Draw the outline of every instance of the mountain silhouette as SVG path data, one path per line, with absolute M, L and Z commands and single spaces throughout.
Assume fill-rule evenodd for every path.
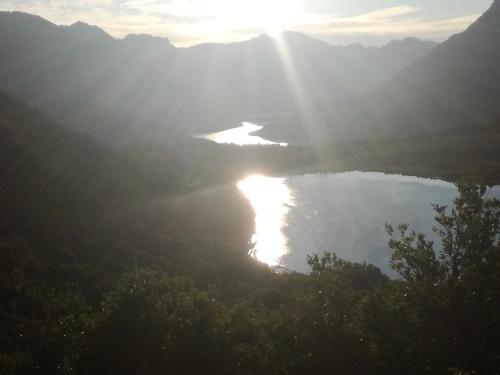
M 150 140 L 175 143 L 180 133 L 191 134 L 233 127 L 244 121 L 271 121 L 295 118 L 305 111 L 311 115 L 309 120 L 327 124 L 331 105 L 370 91 L 393 77 L 404 67 L 430 52 L 437 44 L 410 39 L 391 43 L 381 48 L 360 46 L 333 46 L 297 32 L 286 32 L 277 38 L 264 35 L 243 42 L 226 44 L 207 43 L 188 48 L 176 48 L 167 39 L 144 35 L 130 35 L 123 39 L 115 39 L 99 28 L 79 22 L 69 26 L 58 26 L 37 16 L 18 12 L 0 12 L 0 45 L 3 55 L 0 65 L 0 87 L 16 97 L 20 97 L 55 120 L 81 132 L 86 132 L 105 142 L 119 144 Z

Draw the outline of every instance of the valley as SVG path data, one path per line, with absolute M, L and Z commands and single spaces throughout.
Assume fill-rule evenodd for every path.
M 340 3 L 249 1 L 20 1 L 0 1 L 0 375 L 163 375 L 448 374 L 458 375 L 497 374 L 500 368 L 500 109 L 500 1 L 436 3 L 420 0 L 413 4 L 385 8 L 381 1 Z M 184 45 L 191 32 L 199 39 L 209 30 L 229 42 Z M 329 43 L 332 37 L 381 41 L 377 46 Z M 273 29 L 298 17 L 299 32 Z M 156 25 L 161 36 L 137 34 Z M 105 28 L 76 20 L 83 14 Z

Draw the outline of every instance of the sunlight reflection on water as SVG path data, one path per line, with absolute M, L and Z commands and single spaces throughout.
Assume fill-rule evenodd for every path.
M 428 234 L 428 238 L 436 242 L 436 249 L 439 249 L 439 242 L 432 230 L 435 225 L 432 203 L 451 206 L 458 194 L 456 186 L 444 181 L 414 177 L 370 172 L 352 172 L 345 173 L 290 176 L 280 178 L 252 175 L 238 182 L 238 187 L 254 208 L 255 214 L 255 233 L 252 240 L 254 250 L 253 255 L 261 262 L 299 272 L 310 272 L 306 261 L 307 255 L 334 251 L 342 259 L 358 263 L 367 262 L 376 266 L 390 276 L 395 276 L 395 272 L 389 267 L 391 253 L 385 228 L 385 223 L 399 224 L 404 223 L 409 224 L 412 230 Z M 488 196 L 500 198 L 500 187 L 494 187 Z
M 278 266 L 282 257 L 288 253 L 288 241 L 282 230 L 286 225 L 286 219 L 290 208 L 293 204 L 293 198 L 284 178 L 273 178 L 257 175 L 247 177 L 243 180 L 238 182 L 238 187 L 243 194 L 247 197 L 255 211 L 255 233 L 252 239 L 253 249 L 253 254 L 258 260 L 272 266 Z
M 241 127 L 231 129 L 215 133 L 197 136 L 196 138 L 206 139 L 221 144 L 234 144 L 242 146 L 247 145 L 274 145 L 287 146 L 287 143 L 278 143 L 270 141 L 258 136 L 250 135 L 253 133 L 263 128 L 263 126 L 258 125 L 246 122 L 243 122 Z

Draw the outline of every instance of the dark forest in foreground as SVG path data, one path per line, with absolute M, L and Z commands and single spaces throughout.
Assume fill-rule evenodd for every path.
M 242 148 L 194 142 L 183 146 L 141 147 L 112 151 L 49 122 L 37 113 L 2 93 L 0 104 L 0 167 L 2 171 L 0 233 L 0 374 L 320 374 L 333 372 L 342 374 L 441 373 L 462 369 L 481 374 L 497 374 L 500 368 L 500 308 L 498 294 L 500 286 L 500 202 L 483 199 L 486 191 L 473 185 L 463 185 L 454 210 L 436 207 L 437 227 L 442 240 L 442 256 L 436 257 L 433 244 L 404 227 L 388 228 L 393 268 L 401 274 L 400 280 L 391 280 L 371 265 L 346 263 L 332 255 L 310 258 L 311 274 L 276 273 L 247 256 L 253 221 L 251 209 L 233 185 L 238 173 L 256 171 L 279 173 L 307 170 L 359 168 L 399 171 L 458 177 L 479 175 L 482 169 L 489 180 L 498 182 L 495 165 L 499 149 L 492 146 L 495 132 L 476 136 L 484 140 L 484 147 L 472 146 L 459 136 L 451 138 L 353 146 L 297 147 Z

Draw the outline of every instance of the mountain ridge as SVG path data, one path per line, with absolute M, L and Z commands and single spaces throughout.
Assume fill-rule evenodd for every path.
M 399 39 L 393 39 L 383 45 L 379 46 L 366 45 L 361 43 L 339 44 L 333 44 L 300 31 L 292 30 L 285 30 L 274 36 L 264 33 L 259 34 L 253 37 L 239 41 L 225 42 L 203 42 L 185 47 L 179 47 L 172 43 L 168 37 L 153 34 L 143 33 L 129 33 L 122 37 L 114 37 L 102 28 L 97 25 L 88 23 L 84 21 L 80 20 L 68 25 L 63 24 L 59 25 L 41 16 L 27 12 L 21 11 L 4 11 L 0 10 L 0 16 L 11 15 L 17 17 L 21 17 L 25 19 L 37 19 L 44 22 L 44 24 L 62 28 L 62 29 L 69 30 L 73 29 L 91 31 L 104 37 L 118 41 L 122 41 L 128 38 L 143 37 L 146 39 L 163 40 L 167 41 L 177 49 L 187 49 L 203 45 L 227 45 L 243 43 L 264 37 L 272 40 L 277 38 L 282 35 L 300 35 L 316 42 L 320 42 L 329 46 L 339 48 L 353 47 L 358 45 L 364 48 L 369 48 L 380 49 L 386 47 L 392 43 L 403 43 L 408 41 L 428 43 L 436 46 L 440 44 L 434 41 L 412 37 L 406 37 Z
M 366 92 L 393 76 L 403 67 L 432 50 L 436 46 L 431 43 L 402 41 L 393 48 L 334 46 L 301 33 L 286 32 L 279 39 L 263 36 L 236 43 L 222 44 L 203 44 L 188 48 L 176 48 L 168 39 L 144 35 L 131 35 L 123 39 L 115 39 L 100 28 L 80 22 L 68 27 L 61 27 L 39 17 L 19 12 L 0 12 L 0 47 L 6 52 L 0 64 L 0 87 L 47 114 L 56 121 L 78 131 L 88 133 L 106 143 L 128 144 L 138 139 L 142 142 L 156 141 L 175 142 L 172 132 L 197 133 L 233 127 L 243 121 L 263 121 L 279 113 L 294 113 L 300 109 L 299 96 L 308 97 L 319 112 L 327 111 L 331 104 L 362 92 Z

